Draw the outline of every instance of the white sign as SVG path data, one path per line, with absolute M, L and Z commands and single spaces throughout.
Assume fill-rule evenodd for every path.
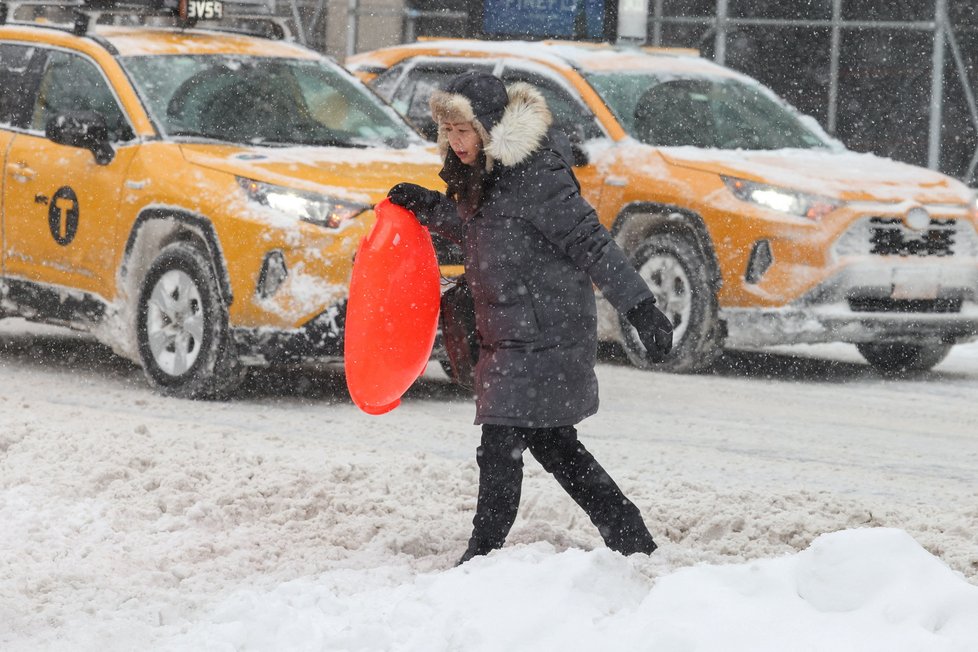
M 637 40 L 645 43 L 647 37 L 648 0 L 619 0 L 618 19 L 618 39 Z
M 223 3 L 219 0 L 187 0 L 187 18 L 201 20 L 214 20 L 223 18 Z

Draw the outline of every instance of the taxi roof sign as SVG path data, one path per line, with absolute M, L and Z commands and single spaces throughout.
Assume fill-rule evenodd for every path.
M 92 31 L 95 25 L 124 21 L 127 25 L 132 18 L 148 19 L 158 17 L 170 18 L 176 21 L 173 27 L 181 28 L 192 27 L 200 21 L 206 21 L 208 29 L 238 33 L 277 40 L 294 40 L 292 30 L 285 19 L 270 13 L 266 14 L 227 12 L 223 0 L 20 0 L 8 1 L 0 0 L 0 25 L 8 22 L 68 30 L 79 36 L 83 36 Z M 22 9 L 21 16 L 16 15 Z
M 185 20 L 219 20 L 223 18 L 223 2 L 220 0 L 180 0 L 179 7 L 179 17 Z
M 224 17 L 223 1 L 219 0 L 82 0 L 82 4 L 87 8 L 99 11 L 128 12 L 139 15 L 173 15 L 185 20 L 218 20 Z

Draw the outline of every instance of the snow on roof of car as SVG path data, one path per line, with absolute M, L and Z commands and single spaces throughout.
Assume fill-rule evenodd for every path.
M 696 50 L 681 48 L 646 48 L 566 41 L 483 41 L 468 39 L 424 39 L 402 48 L 425 50 L 438 50 L 441 55 L 482 53 L 488 56 L 515 56 L 537 60 L 559 67 L 570 66 L 596 72 L 630 70 L 638 71 L 701 74 L 728 76 L 740 76 L 736 72 L 698 56 Z
M 99 26 L 98 35 L 106 39 L 124 56 L 146 55 L 205 54 L 236 54 L 258 56 L 316 59 L 322 55 L 292 43 L 233 33 L 196 29 L 179 30 L 162 28 Z

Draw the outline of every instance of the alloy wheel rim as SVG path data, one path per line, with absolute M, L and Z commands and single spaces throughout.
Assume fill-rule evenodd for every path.
M 646 260 L 639 269 L 640 274 L 646 282 L 655 297 L 658 306 L 672 322 L 674 330 L 673 334 L 674 342 L 678 343 L 682 340 L 688 327 L 692 311 L 692 296 L 690 280 L 684 268 L 675 257 L 665 254 L 655 254 Z
M 198 287 L 188 274 L 180 270 L 169 270 L 158 279 L 148 300 L 146 326 L 149 347 L 157 367 L 170 376 L 180 376 L 192 368 L 200 353 L 204 334 L 203 304 Z

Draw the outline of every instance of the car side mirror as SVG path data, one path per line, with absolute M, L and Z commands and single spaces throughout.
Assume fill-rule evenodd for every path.
M 115 153 L 110 143 L 107 124 L 103 116 L 97 112 L 89 111 L 71 111 L 58 114 L 46 123 L 45 132 L 46 137 L 53 142 L 68 146 L 86 149 L 92 152 L 98 165 L 108 165 L 114 158 Z

